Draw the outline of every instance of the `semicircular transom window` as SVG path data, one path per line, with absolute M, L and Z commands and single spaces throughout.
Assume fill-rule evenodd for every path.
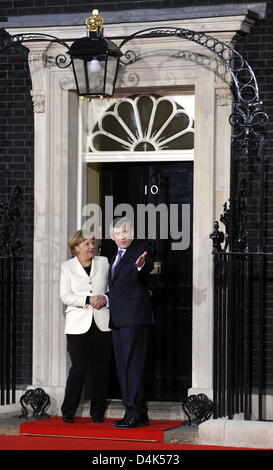
M 147 151 L 178 150 L 180 149 L 189 150 L 194 148 L 194 121 L 182 106 L 169 97 L 162 97 L 155 95 L 151 96 L 143 95 L 136 95 L 117 101 L 115 104 L 111 105 L 96 124 L 90 137 L 90 152 L 111 151 Z

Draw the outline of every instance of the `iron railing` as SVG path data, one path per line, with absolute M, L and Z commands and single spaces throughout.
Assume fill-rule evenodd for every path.
M 16 344 L 17 306 L 18 293 L 17 289 L 18 283 L 18 267 L 22 250 L 21 244 L 17 237 L 21 219 L 19 205 L 22 200 L 22 194 L 19 187 L 15 186 L 12 191 L 8 203 L 3 196 L 0 199 L 0 405 L 15 403 L 16 399 L 16 360 L 17 348 Z
M 266 419 L 266 411 L 263 404 L 266 391 L 266 355 L 265 320 L 266 314 L 265 310 L 267 281 L 264 268 L 273 253 L 213 252 L 214 268 L 214 371 L 213 386 L 214 418 L 227 416 L 231 420 L 236 413 L 243 413 L 246 420 L 252 419 L 253 415 L 261 421 Z M 255 395 L 256 397 L 255 410 L 253 410 Z M 216 224 L 214 235 L 218 229 Z
M 266 194 L 264 161 L 265 155 L 265 138 L 262 125 L 253 132 L 249 131 L 252 123 L 248 120 L 244 125 L 245 131 L 236 133 L 236 128 L 232 139 L 231 162 L 230 205 L 224 204 L 224 212 L 220 219 L 225 228 L 225 234 L 219 231 L 219 222 L 214 222 L 214 231 L 210 236 L 213 241 L 214 287 L 214 368 L 213 388 L 214 398 L 214 418 L 227 416 L 231 420 L 236 413 L 243 413 L 246 420 L 256 417 L 260 420 L 267 419 L 263 403 L 266 390 L 265 384 L 266 380 L 265 329 L 266 293 L 269 281 L 266 265 L 271 253 L 265 250 L 265 198 Z M 254 195 L 257 201 L 256 211 L 259 217 L 256 222 L 249 222 L 249 198 Z M 252 410 L 255 394 L 257 398 L 258 408 L 253 415 Z M 265 125 L 268 119 L 263 116 L 262 120 Z M 252 184 L 256 180 L 256 187 Z M 254 168 L 256 172 L 254 179 Z

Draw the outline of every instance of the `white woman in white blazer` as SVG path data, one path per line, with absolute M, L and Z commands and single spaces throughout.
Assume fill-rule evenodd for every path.
M 106 257 L 95 256 L 95 243 L 91 235 L 80 230 L 71 235 L 68 242 L 71 252 L 75 257 L 61 264 L 60 289 L 60 298 L 66 306 L 65 315 L 65 332 L 67 339 L 67 347 L 72 364 L 69 373 L 67 381 L 64 400 L 61 408 L 64 422 L 72 423 L 80 400 L 89 361 L 91 362 L 91 397 L 90 414 L 94 422 L 102 422 L 106 406 L 108 386 L 108 375 L 111 346 L 111 331 L 109 327 L 109 310 L 105 305 L 107 300 L 103 297 L 107 289 L 109 263 Z
M 65 334 L 82 334 L 89 330 L 93 320 L 101 331 L 110 331 L 109 326 L 109 309 L 105 306 L 98 310 L 91 305 L 86 303 L 87 296 L 92 296 L 103 295 L 108 290 L 107 285 L 109 265 L 107 257 L 93 256 L 90 275 L 85 271 L 77 256 L 61 264 L 60 296 L 63 303 L 67 306 L 65 312 Z

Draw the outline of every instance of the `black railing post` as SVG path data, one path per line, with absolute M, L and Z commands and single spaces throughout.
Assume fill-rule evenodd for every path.
M 258 392 L 258 412 L 259 420 L 263 420 L 263 404 L 264 382 L 264 301 L 265 279 L 265 256 L 261 255 L 258 258 L 258 276 L 259 280 L 258 293 L 258 366 L 259 381 Z M 258 158 L 260 166 L 259 204 L 259 230 L 258 251 L 264 252 L 264 239 L 265 235 L 264 230 L 265 210 L 264 203 L 264 193 L 265 189 L 264 180 L 264 152 L 265 140 L 263 134 L 259 140 L 258 151 Z
M 4 281 L 5 263 L 5 259 L 0 257 L 0 286 L 1 290 L 0 297 L 0 375 L 1 399 L 0 401 L 1 405 L 5 405 L 5 383 L 4 379 L 5 375 L 4 370 L 5 345 L 4 340 L 4 328 L 5 306 L 4 302 L 5 300 L 5 292 L 4 288 L 5 284 Z
M 234 324 L 233 326 L 234 292 L 234 261 L 233 257 L 227 256 L 228 272 L 228 298 L 227 319 L 226 350 L 225 352 L 227 357 L 226 360 L 226 369 L 227 383 L 226 387 L 227 399 L 227 408 L 226 413 L 229 419 L 233 419 L 233 406 L 234 392 L 233 388 L 234 386 L 233 371 L 234 373 L 233 341 L 234 337 L 233 332 Z
M 12 258 L 13 276 L 12 304 L 12 314 L 13 312 L 12 321 L 12 343 L 11 362 L 13 366 L 12 369 L 11 381 L 12 387 L 12 403 L 16 403 L 16 355 L 17 351 L 16 344 L 16 336 L 17 314 L 17 262 L 17 258 Z
M 213 346 L 213 401 L 214 405 L 213 410 L 213 418 L 218 418 L 220 413 L 219 412 L 219 391 L 218 374 L 215 372 L 219 369 L 218 365 L 219 357 L 219 340 L 218 342 L 219 336 L 219 312 L 218 308 L 219 302 L 219 297 L 218 292 L 219 294 L 218 281 L 219 272 L 218 265 L 218 254 L 213 252 L 214 279 L 214 308 L 213 337 L 214 339 Z
M 242 410 L 244 413 L 244 420 L 251 420 L 251 413 L 252 409 L 251 402 L 251 370 L 250 355 L 252 342 L 251 337 L 251 331 L 250 329 L 251 325 L 250 321 L 251 303 L 250 297 L 251 295 L 250 288 L 250 284 L 252 276 L 252 271 L 251 267 L 252 261 L 251 255 L 246 255 L 244 267 L 245 267 L 244 274 L 244 296 L 243 325 L 243 375 L 242 373 L 243 381 L 243 387 L 242 391 L 243 395 L 243 405 Z
M 225 259 L 225 255 L 221 253 L 218 256 L 220 261 L 219 268 L 219 300 L 220 298 L 219 307 L 219 337 L 218 341 L 219 345 L 219 386 L 220 408 L 220 416 L 224 416 L 226 409 L 226 376 L 225 372 L 226 368 L 226 351 L 225 353 L 226 345 L 226 318 L 227 298 L 226 294 L 227 290 L 227 275 Z

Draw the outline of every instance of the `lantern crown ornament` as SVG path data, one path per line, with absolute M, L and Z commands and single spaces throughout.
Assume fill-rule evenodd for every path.
M 95 97 L 104 98 L 108 98 L 113 96 L 117 75 L 120 58 L 122 54 L 118 46 L 108 39 L 103 37 L 103 30 L 104 20 L 99 14 L 98 10 L 93 10 L 92 15 L 86 19 L 87 36 L 74 41 L 67 53 L 70 55 L 78 92 L 80 97 L 90 99 Z
M 91 32 L 99 32 L 103 35 L 104 18 L 99 15 L 99 11 L 96 9 L 95 8 L 92 12 L 92 16 L 91 16 L 88 18 L 86 18 L 86 25 L 87 29 Z

